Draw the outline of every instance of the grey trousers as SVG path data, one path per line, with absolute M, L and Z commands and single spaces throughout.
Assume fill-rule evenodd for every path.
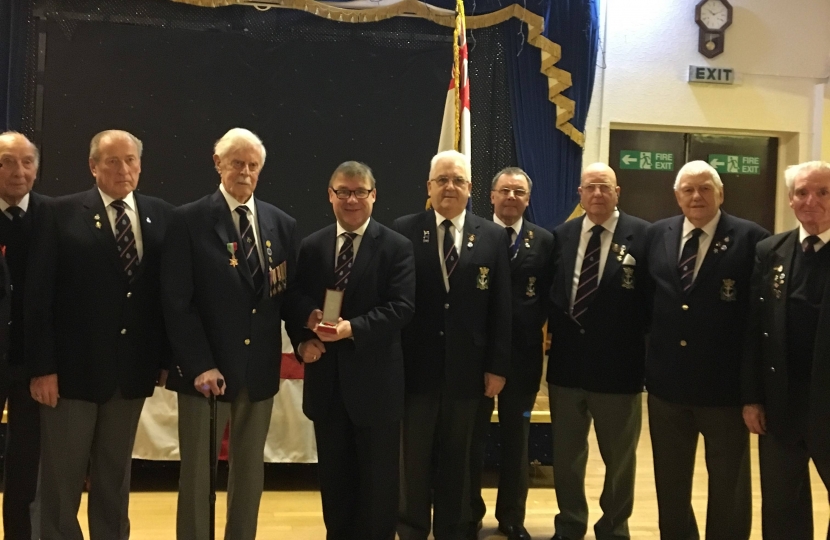
M 562 536 L 575 539 L 585 537 L 588 524 L 588 507 L 585 491 L 585 479 L 588 456 L 588 435 L 593 421 L 600 453 L 606 468 L 605 478 L 600 503 L 603 514 L 594 527 L 597 540 L 629 539 L 628 520 L 633 510 L 636 455 L 642 424 L 642 394 L 612 394 L 589 392 L 581 389 L 560 387 L 549 383 L 549 391 L 553 436 L 553 470 L 556 494 L 560 512 L 555 518 L 555 532 Z
M 86 476 L 89 470 L 88 516 L 90 540 L 127 540 L 130 535 L 128 513 L 131 457 L 137 425 L 145 399 L 124 399 L 117 395 L 102 405 L 80 400 L 60 398 L 55 409 L 41 404 L 41 540 L 84 540 L 77 517 Z
M 700 535 L 691 503 L 693 475 L 698 438 L 701 433 L 704 439 L 706 464 L 709 475 L 706 533 L 706 540 L 747 540 L 750 535 L 752 512 L 749 443 L 749 433 L 743 421 L 741 407 L 711 407 L 679 405 L 648 395 L 648 409 L 659 517 L 659 526 L 662 540 L 699 540 Z
M 441 393 L 428 394 L 407 394 L 402 428 L 400 509 L 397 531 L 401 540 L 427 540 L 431 528 L 435 540 L 464 540 L 470 519 L 469 478 L 470 445 L 480 398 L 451 398 Z
M 264 483 L 264 449 L 272 412 L 273 398 L 251 403 L 247 391 L 243 390 L 233 403 L 217 403 L 217 447 L 220 443 L 226 424 L 230 418 L 230 429 L 228 453 L 229 469 L 226 528 L 224 538 L 228 540 L 255 540 L 256 536 L 258 512 Z M 207 398 L 179 393 L 178 397 L 179 419 L 179 438 L 181 461 L 177 515 L 176 540 L 207 540 L 209 536 L 209 495 L 210 473 L 209 462 L 210 406 Z

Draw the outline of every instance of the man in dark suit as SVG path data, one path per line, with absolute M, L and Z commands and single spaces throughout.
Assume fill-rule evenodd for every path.
M 333 314 L 335 326 L 317 326 L 315 330 L 294 328 L 293 336 L 305 365 L 303 411 L 314 423 L 317 446 L 321 495 L 328 540 L 394 540 L 398 509 L 400 428 L 404 405 L 404 368 L 400 340 L 400 331 L 415 313 L 415 265 L 410 241 L 370 218 L 377 193 L 371 168 L 361 163 L 350 161 L 339 165 L 329 181 L 328 194 L 337 222 L 307 237 L 301 244 L 297 265 L 304 270 L 297 276 L 298 288 L 318 306 L 332 309 L 325 299 L 339 290 L 342 300 L 341 309 Z M 297 322 L 305 323 L 310 313 Z
M 427 186 L 432 209 L 397 219 L 392 227 L 412 242 L 415 255 L 416 277 L 416 309 L 414 319 L 404 328 L 403 339 L 406 391 L 402 435 L 402 483 L 398 534 L 402 540 L 427 540 L 431 525 L 436 540 L 465 539 L 470 519 L 469 481 L 470 443 L 481 396 L 495 397 L 503 388 L 510 364 L 511 320 L 510 276 L 507 241 L 504 229 L 465 210 L 471 189 L 469 159 L 455 150 L 438 153 L 432 160 Z
M 5 257 L 12 281 L 11 319 L 8 328 L 9 345 L 0 385 L 0 403 L 8 402 L 8 419 L 4 469 L 3 522 L 5 537 L 10 540 L 40 538 L 39 503 L 36 499 L 40 452 L 40 413 L 38 403 L 30 396 L 29 379 L 25 371 L 23 323 L 26 270 L 35 224 L 41 208 L 47 198 L 31 191 L 38 171 L 39 155 L 36 147 L 24 135 L 13 132 L 0 133 L 0 250 Z
M 543 329 L 549 310 L 548 294 L 553 274 L 552 256 L 554 239 L 550 232 L 522 218 L 530 200 L 532 181 L 521 168 L 509 167 L 497 173 L 491 184 L 491 199 L 494 209 L 493 221 L 504 230 L 508 239 L 512 290 L 512 340 L 510 365 L 505 386 L 498 398 L 500 460 L 498 494 L 495 511 L 499 530 L 508 536 L 508 540 L 526 540 L 531 538 L 524 527 L 525 508 L 529 484 L 528 438 L 532 411 L 541 380 L 543 359 Z M 481 400 L 472 442 L 471 461 L 471 522 L 468 537 L 477 538 L 480 523 L 487 510 L 481 494 L 481 480 L 486 441 L 494 408 L 494 398 L 483 396 Z
M 209 533 L 209 400 L 204 398 L 214 394 L 219 399 L 217 433 L 220 440 L 226 423 L 230 418 L 228 515 L 225 536 L 226 540 L 255 540 L 257 518 L 264 480 L 263 453 L 273 405 L 273 397 L 280 387 L 281 319 L 289 320 L 283 310 L 301 307 L 294 286 L 298 243 L 295 220 L 277 208 L 253 197 L 267 153 L 260 139 L 247 129 L 233 128 L 216 142 L 213 159 L 222 183 L 215 193 L 176 209 L 165 246 L 162 283 L 165 317 L 175 359 L 167 387 L 178 392 L 181 467 L 177 511 L 177 540 L 205 540 Z
M 124 539 L 129 537 L 128 510 L 131 454 L 139 417 L 146 397 L 152 395 L 155 384 L 164 381 L 170 355 L 160 299 L 160 263 L 163 240 L 172 206 L 161 200 L 135 193 L 141 170 L 142 143 L 128 132 L 112 130 L 97 134 L 91 141 L 89 165 L 97 186 L 88 191 L 55 199 L 44 205 L 40 232 L 33 242 L 26 290 L 25 337 L 31 396 L 41 404 L 41 537 L 45 540 L 73 540 L 83 538 L 77 515 L 85 479 L 89 470 L 90 489 L 88 506 L 90 539 Z
M 830 163 L 815 161 L 791 167 L 785 172 L 790 203 L 800 227 L 764 240 L 757 245 L 752 292 L 751 311 L 742 376 L 743 417 L 749 430 L 759 435 L 763 535 L 765 539 L 805 540 L 814 538 L 809 464 L 812 460 L 826 488 L 830 490 L 830 321 L 830 230 Z
M 647 308 L 635 260 L 629 253 L 632 244 L 642 238 L 649 223 L 617 210 L 620 191 L 614 171 L 604 163 L 595 163 L 584 170 L 579 188 L 580 202 L 586 214 L 555 228 L 555 275 L 551 296 L 554 304 L 548 329 L 552 336 L 547 375 L 553 433 L 553 467 L 559 513 L 555 519 L 555 540 L 574 540 L 583 538 L 587 532 L 588 508 L 585 493 L 585 477 L 588 454 L 588 437 L 592 421 L 606 470 L 600 504 L 603 514 L 594 527 L 597 540 L 630 539 L 628 523 L 633 507 L 637 447 L 641 430 Z
M 700 538 L 691 500 L 695 454 L 699 435 L 704 435 L 709 483 L 706 540 L 740 540 L 749 538 L 751 523 L 751 501 L 748 432 L 741 416 L 740 374 L 743 339 L 748 315 L 751 276 L 755 245 L 769 233 L 751 222 L 728 215 L 720 209 L 724 197 L 723 185 L 717 172 L 704 161 L 693 161 L 680 168 L 675 184 L 675 196 L 684 215 L 659 221 L 648 227 L 642 247 L 636 246 L 633 254 L 638 266 L 645 266 L 651 294 L 651 331 L 646 362 L 646 383 L 661 537 L 666 540 L 688 540 Z

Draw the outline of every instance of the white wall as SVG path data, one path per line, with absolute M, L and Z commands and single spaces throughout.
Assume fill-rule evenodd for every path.
M 609 136 L 611 128 L 626 128 L 778 136 L 781 142 L 779 164 L 781 172 L 788 165 L 804 160 L 830 157 L 830 92 L 822 85 L 830 74 L 830 0 L 733 0 L 733 24 L 726 32 L 724 53 L 710 61 L 697 52 L 698 28 L 694 21 L 694 10 L 697 0 L 601 0 L 601 26 L 605 57 L 599 59 L 594 96 L 587 123 L 584 162 L 607 161 Z M 736 84 L 732 86 L 687 83 L 689 65 L 733 68 L 736 72 Z M 788 229 L 793 223 L 784 190 L 779 190 L 776 230 Z

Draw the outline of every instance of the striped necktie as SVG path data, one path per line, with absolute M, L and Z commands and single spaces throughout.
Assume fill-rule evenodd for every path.
M 598 274 L 600 261 L 601 235 L 605 229 L 600 225 L 596 225 L 591 228 L 592 234 L 587 245 L 585 255 L 583 259 L 581 271 L 572 311 L 573 318 L 579 321 L 581 316 L 585 314 L 589 304 L 595 295 L 599 284 Z
M 335 289 L 339 291 L 345 290 L 348 284 L 350 272 L 353 266 L 355 254 L 354 247 L 354 240 L 357 236 L 357 233 L 349 232 L 345 232 L 341 234 L 344 241 L 342 246 L 338 254 L 335 271 L 335 279 L 336 277 Z
M 449 220 L 445 220 L 441 223 L 444 229 L 443 250 L 443 254 L 447 276 L 448 280 L 449 280 L 458 263 L 459 257 L 455 245 L 454 239 L 450 229 L 453 223 Z
M 122 200 L 114 200 L 109 205 L 116 210 L 115 227 L 115 231 L 116 243 L 123 269 L 128 278 L 131 279 L 139 263 L 137 249 L 135 243 L 135 239 L 130 218 L 126 213 L 126 203 Z
M 688 292 L 694 281 L 694 274 L 697 256 L 699 249 L 699 238 L 703 231 L 699 227 L 691 231 L 691 236 L 684 245 L 678 266 L 678 270 L 680 277 L 681 284 L 683 292 Z
M 255 290 L 259 293 L 262 289 L 264 278 L 251 222 L 248 218 L 248 209 L 244 206 L 239 206 L 235 210 L 239 216 L 239 225 L 240 237 L 247 262 L 253 281 Z

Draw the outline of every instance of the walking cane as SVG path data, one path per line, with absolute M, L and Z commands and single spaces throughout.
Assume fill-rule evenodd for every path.
M 217 443 L 216 439 L 217 421 L 217 401 L 216 396 L 211 393 L 210 400 L 210 434 L 209 438 L 210 452 L 210 471 L 209 494 L 209 540 L 215 540 L 215 514 L 216 492 L 216 480 L 218 464 L 217 461 Z M 224 384 L 224 379 L 218 379 L 217 384 L 220 391 Z

